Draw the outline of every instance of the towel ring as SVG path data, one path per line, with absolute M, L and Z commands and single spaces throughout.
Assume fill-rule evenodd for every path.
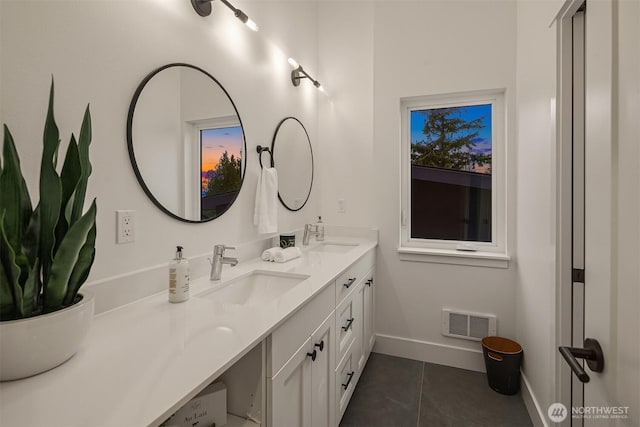
M 259 155 L 259 161 L 261 168 L 265 168 L 263 167 L 262 158 L 262 153 L 265 152 L 269 153 L 270 159 L 270 167 L 274 168 L 274 162 L 273 155 L 269 147 L 263 147 L 259 144 L 256 148 L 256 150 Z

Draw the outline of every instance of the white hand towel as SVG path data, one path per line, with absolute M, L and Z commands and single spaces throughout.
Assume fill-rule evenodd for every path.
M 301 252 L 300 248 L 296 247 L 289 247 L 275 253 L 274 261 L 280 263 L 286 262 L 301 256 Z
M 266 250 L 263 252 L 261 258 L 265 261 L 269 261 L 273 262 L 275 258 L 275 254 L 283 249 L 277 246 Z
M 273 233 L 277 232 L 278 225 L 277 214 L 277 204 L 278 184 L 277 172 L 275 168 L 262 168 L 261 172 L 258 178 L 258 184 L 256 192 L 254 215 L 254 225 L 258 225 L 258 232 L 262 234 Z

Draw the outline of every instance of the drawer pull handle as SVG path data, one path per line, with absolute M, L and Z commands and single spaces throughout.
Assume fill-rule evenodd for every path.
M 366 282 L 366 283 L 370 288 L 373 282 L 373 278 L 369 279 Z
M 311 357 L 312 361 L 315 361 L 317 356 L 317 353 L 315 349 L 314 348 L 313 352 L 309 353 L 306 354 L 308 355 L 306 356 Z
M 324 342 L 323 340 L 318 344 L 317 342 L 314 346 L 319 348 L 320 352 L 322 352 L 324 348 Z
M 348 282 L 343 284 L 344 287 L 348 289 L 356 280 L 356 278 L 354 277 L 349 279 L 348 278 Z
M 345 331 L 348 331 L 351 327 L 354 320 L 354 318 L 351 318 L 347 320 L 347 322 L 346 326 L 344 326 L 341 328 Z
M 348 378 L 347 382 L 343 384 L 342 383 L 342 387 L 346 390 L 348 388 L 353 377 L 355 372 L 353 370 L 351 373 L 347 374 Z

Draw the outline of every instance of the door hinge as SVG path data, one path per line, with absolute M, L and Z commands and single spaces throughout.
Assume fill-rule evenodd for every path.
M 585 270 L 583 269 L 579 269 L 573 268 L 572 273 L 572 282 L 577 283 L 585 283 Z

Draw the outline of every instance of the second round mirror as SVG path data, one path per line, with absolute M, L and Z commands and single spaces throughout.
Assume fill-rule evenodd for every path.
M 296 117 L 286 117 L 277 126 L 273 139 L 271 149 L 278 174 L 278 196 L 284 207 L 291 211 L 297 211 L 303 208 L 307 202 L 310 195 L 313 182 L 314 167 L 312 146 L 307 132 L 303 124 Z

